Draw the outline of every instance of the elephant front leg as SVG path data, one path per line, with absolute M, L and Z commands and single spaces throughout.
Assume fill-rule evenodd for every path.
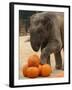
M 41 64 L 51 64 L 50 61 L 50 56 L 46 50 L 46 48 L 42 48 L 41 51 L 41 55 L 40 57 L 41 59 L 40 58 L 41 62 L 40 60 Z
M 58 52 L 56 53 L 55 54 L 56 65 L 56 69 L 62 69 L 62 61 L 61 54 L 62 53 Z
M 41 54 L 41 62 L 40 60 L 41 64 L 50 64 L 50 55 L 48 56 L 44 56 L 46 55 Z
M 41 56 L 40 59 L 41 57 L 41 62 L 42 64 L 49 63 L 50 65 L 50 54 L 53 53 L 57 53 L 55 54 L 56 58 L 57 64 L 59 64 L 61 60 L 60 61 L 61 58 L 59 58 L 58 62 L 57 60 L 59 56 L 60 57 L 60 55 L 58 52 L 61 50 L 61 44 L 58 44 L 60 43 L 53 41 L 55 42 L 51 41 L 53 42 L 48 43 L 45 48 L 43 48 L 41 52 Z

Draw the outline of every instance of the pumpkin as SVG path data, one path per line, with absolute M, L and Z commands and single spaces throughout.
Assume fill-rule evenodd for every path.
M 43 66 L 42 64 L 41 71 L 41 76 L 46 77 L 50 75 L 52 71 L 52 69 L 50 65 L 48 64 L 44 64 Z
M 28 66 L 27 64 L 25 65 L 23 65 L 23 76 L 25 76 L 26 78 L 27 74 L 27 70 Z
M 31 78 L 35 78 L 39 76 L 39 69 L 36 67 L 28 67 L 26 73 L 27 77 Z
M 40 63 L 40 59 L 38 55 L 34 54 L 35 55 L 31 55 L 28 59 L 28 65 L 29 67 L 34 66 L 38 67 Z
M 42 65 L 40 63 L 38 67 L 39 69 L 39 77 L 41 74 Z

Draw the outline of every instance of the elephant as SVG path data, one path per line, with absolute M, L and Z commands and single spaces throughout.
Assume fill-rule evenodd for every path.
M 40 58 L 41 58 L 40 60 L 41 64 L 47 64 L 45 63 L 51 64 L 50 61 L 50 54 L 54 53 L 55 56 L 56 66 L 57 69 L 62 69 L 63 65 L 62 64 L 61 49 L 64 48 L 64 12 L 41 12 L 39 13 L 33 14 L 30 18 L 30 24 L 29 28 L 30 34 L 30 43 L 33 50 L 37 52 L 40 48 L 41 49 L 41 53 Z

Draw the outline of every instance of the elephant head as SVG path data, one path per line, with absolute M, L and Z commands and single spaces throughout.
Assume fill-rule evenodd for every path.
M 40 47 L 43 47 L 43 44 L 46 38 L 47 39 L 48 39 L 48 28 L 50 28 L 50 24 L 49 26 L 47 25 L 51 23 L 50 22 L 50 20 L 51 19 L 47 18 L 47 15 L 43 13 L 38 13 L 33 15 L 32 15 L 30 19 L 30 29 L 29 27 L 30 33 L 30 40 L 32 48 L 34 51 L 38 51 Z M 44 43 L 46 44 L 46 42 Z M 46 40 L 46 41 L 47 41 L 47 40 Z M 44 46 L 45 46 L 45 45 L 44 45 Z

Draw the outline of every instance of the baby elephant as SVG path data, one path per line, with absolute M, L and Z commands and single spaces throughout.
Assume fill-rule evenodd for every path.
M 38 51 L 41 47 L 41 57 L 40 55 L 41 59 L 41 64 L 49 63 L 50 65 L 50 54 L 53 53 L 55 54 L 56 66 L 57 69 L 61 69 L 62 67 L 62 61 L 61 56 L 60 52 L 61 54 L 61 49 L 64 48 L 64 13 L 62 12 L 42 12 L 35 14 L 30 17 L 30 28 L 29 26 L 30 34 L 30 42 L 33 50 L 36 51 Z

